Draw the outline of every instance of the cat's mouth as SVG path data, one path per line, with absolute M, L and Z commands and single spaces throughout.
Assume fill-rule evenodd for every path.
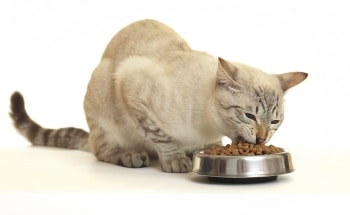
M 264 145 L 265 143 L 266 142 L 257 141 L 259 140 L 253 141 L 246 140 L 243 136 L 239 136 L 236 138 L 238 144 L 239 143 L 248 143 L 253 144 Z
M 243 137 L 241 136 L 238 136 L 236 139 L 238 144 L 239 143 L 250 143 L 255 144 L 255 142 L 252 142 L 247 140 Z
M 242 136 L 238 136 L 237 138 L 237 142 L 249 142 L 245 140 Z

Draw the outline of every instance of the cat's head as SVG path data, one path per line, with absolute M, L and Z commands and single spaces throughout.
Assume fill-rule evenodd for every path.
M 215 94 L 215 108 L 217 111 L 215 121 L 224 135 L 229 137 L 234 143 L 242 139 L 248 142 L 262 144 L 267 143 L 283 121 L 284 117 L 283 97 L 287 90 L 305 80 L 308 74 L 303 72 L 292 72 L 281 74 L 267 74 L 258 69 L 245 65 L 237 63 L 231 63 L 219 58 Z

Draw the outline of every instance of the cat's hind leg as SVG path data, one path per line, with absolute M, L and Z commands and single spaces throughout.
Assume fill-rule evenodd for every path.
M 150 158 L 148 153 L 146 150 L 140 149 L 138 150 L 137 148 L 131 149 L 124 147 L 116 140 L 112 141 L 107 139 L 105 132 L 104 133 L 101 128 L 98 130 L 95 129 L 93 132 L 90 132 L 89 142 L 92 150 L 98 160 L 105 162 L 122 166 L 134 168 L 145 167 L 150 165 Z
M 122 116 L 126 115 L 123 111 L 123 109 L 117 105 L 117 101 L 114 102 L 114 98 L 116 91 L 112 90 L 114 86 L 111 80 L 115 71 L 114 63 L 112 59 L 108 58 L 103 58 L 92 74 L 87 90 L 84 101 L 84 107 L 86 118 L 89 128 L 89 145 L 92 152 L 94 153 L 98 160 L 110 163 L 127 167 L 139 167 L 148 166 L 150 163 L 149 154 L 143 146 L 144 141 L 144 137 L 134 134 L 135 126 L 130 126 L 129 120 L 124 120 Z

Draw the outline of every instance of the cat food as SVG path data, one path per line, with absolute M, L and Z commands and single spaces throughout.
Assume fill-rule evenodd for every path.
M 205 150 L 203 154 L 214 155 L 218 155 L 235 156 L 242 155 L 246 156 L 261 155 L 271 154 L 283 152 L 283 149 L 272 145 L 267 146 L 265 145 L 256 144 L 244 143 L 239 143 L 237 144 L 228 144 L 225 146 L 216 146 L 210 149 Z

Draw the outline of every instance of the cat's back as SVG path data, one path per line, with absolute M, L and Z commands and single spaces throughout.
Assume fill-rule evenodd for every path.
M 150 19 L 143 20 L 132 23 L 119 31 L 112 39 L 106 48 L 102 58 L 111 58 L 117 61 L 120 61 L 126 58 L 126 57 L 134 55 L 151 57 L 154 56 L 156 57 L 167 51 L 191 51 L 190 47 L 182 37 L 175 31 L 166 25 L 158 21 Z

